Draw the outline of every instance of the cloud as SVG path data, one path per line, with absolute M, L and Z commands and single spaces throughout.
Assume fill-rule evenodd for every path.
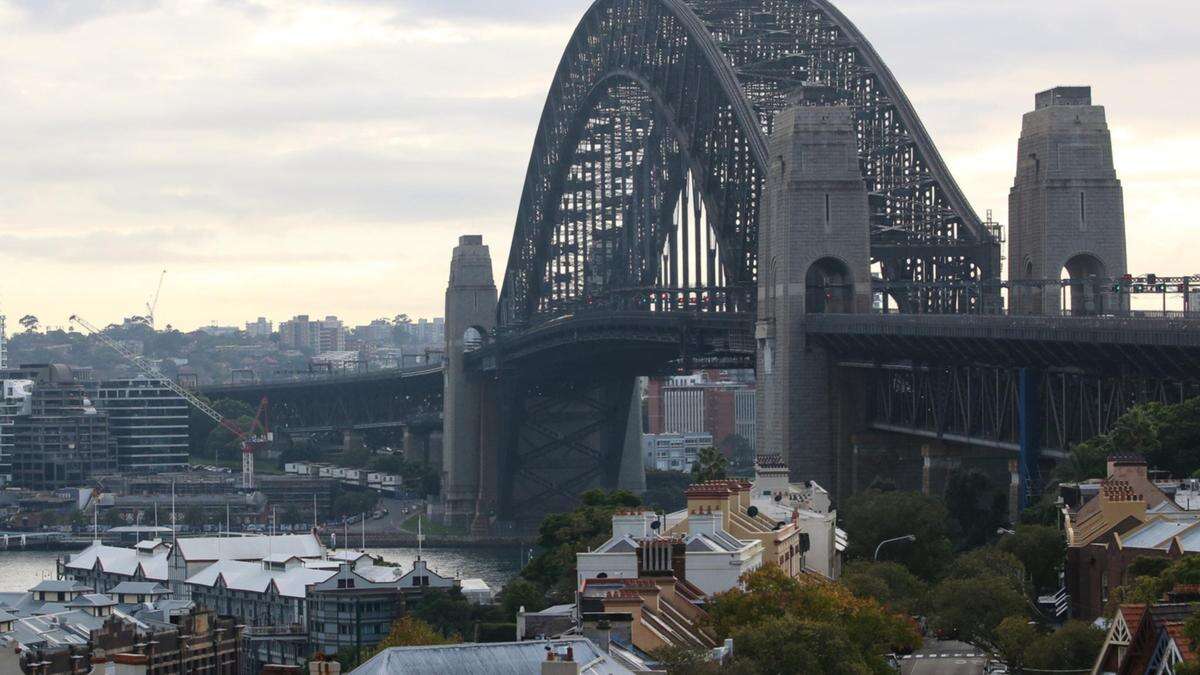
M 0 263 L 6 271 L 0 287 L 8 315 L 82 312 L 107 321 L 136 310 L 163 266 L 170 268 L 163 318 L 181 326 L 301 312 L 342 313 L 353 321 L 402 312 L 427 316 L 439 313 L 450 251 L 459 233 L 485 234 L 501 276 L 534 135 L 551 79 L 587 0 L 0 0 Z M 1117 0 L 1010 0 L 1001 4 L 964 0 L 838 0 L 837 4 L 867 35 L 902 83 L 974 206 L 1004 218 L 1021 119 L 1037 90 L 1062 83 L 1093 83 L 1117 134 L 1117 164 L 1127 187 L 1133 267 L 1188 267 L 1184 252 L 1198 243 L 1186 197 L 1200 178 L 1194 159 L 1200 131 L 1190 112 L 1200 106 L 1200 93 L 1183 86 L 1200 65 L 1198 11 L 1172 0 L 1146 0 L 1133 7 Z

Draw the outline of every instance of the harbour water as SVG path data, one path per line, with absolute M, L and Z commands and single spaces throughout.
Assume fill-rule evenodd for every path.
M 457 575 L 463 578 L 481 578 L 497 591 L 519 571 L 521 553 L 514 549 L 425 548 L 421 555 L 431 568 L 443 575 Z M 0 592 L 15 592 L 26 591 L 43 579 L 56 577 L 56 559 L 69 555 L 72 551 L 10 551 L 0 552 Z M 410 569 L 418 554 L 417 548 L 386 548 L 367 551 L 405 569 Z

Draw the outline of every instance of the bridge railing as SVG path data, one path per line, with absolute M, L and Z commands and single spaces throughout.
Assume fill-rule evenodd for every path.
M 684 288 L 642 287 L 613 289 L 579 298 L 545 302 L 533 323 L 540 324 L 573 315 L 607 312 L 639 311 L 669 313 L 713 314 L 751 314 L 755 311 L 757 296 L 757 287 L 753 285 L 735 286 Z

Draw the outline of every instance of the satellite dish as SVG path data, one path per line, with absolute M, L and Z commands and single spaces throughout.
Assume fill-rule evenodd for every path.
M 751 505 L 747 510 L 748 516 L 752 518 L 756 517 L 759 513 L 759 509 L 755 506 Z
M 657 520 L 654 520 L 650 525 L 650 526 L 652 530 L 656 530 L 660 529 L 661 525 L 661 521 Z

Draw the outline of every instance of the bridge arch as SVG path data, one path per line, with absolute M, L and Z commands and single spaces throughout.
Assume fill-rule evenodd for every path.
M 925 283 L 926 290 L 905 301 L 922 311 L 967 311 L 978 298 L 957 290 L 927 291 L 930 281 L 999 277 L 999 247 L 966 201 L 892 74 L 857 28 L 827 0 L 598 0 L 583 17 L 561 60 L 545 106 L 531 156 L 499 308 L 501 325 L 525 325 L 540 316 L 560 316 L 594 301 L 594 289 L 673 285 L 661 269 L 664 220 L 688 202 L 707 223 L 694 232 L 717 243 L 695 257 L 702 268 L 705 254 L 718 259 L 717 281 L 723 285 L 751 287 L 757 280 L 757 226 L 766 162 L 766 137 L 792 91 L 805 86 L 854 109 L 860 142 L 860 161 L 872 200 L 872 258 L 881 264 L 883 281 Z M 595 233 L 624 244 L 592 238 Z

